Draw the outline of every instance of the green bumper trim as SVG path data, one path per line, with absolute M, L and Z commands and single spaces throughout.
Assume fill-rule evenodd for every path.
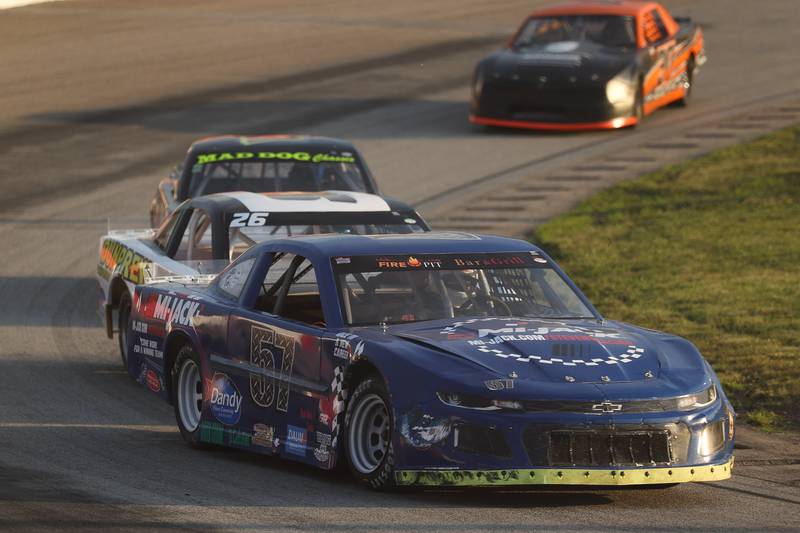
M 609 486 L 663 484 L 704 481 L 717 481 L 730 478 L 734 462 L 733 457 L 723 464 L 688 467 L 675 467 L 602 469 L 556 468 L 495 470 L 400 470 L 395 473 L 397 484 L 403 486 L 415 485 L 434 486 L 503 486 L 526 485 L 592 485 Z

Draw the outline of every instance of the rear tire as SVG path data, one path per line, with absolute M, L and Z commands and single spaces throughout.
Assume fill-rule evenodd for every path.
M 185 345 L 179 351 L 171 373 L 171 384 L 172 400 L 177 424 L 183 439 L 191 446 L 197 448 L 205 447 L 200 440 L 200 431 L 203 401 L 203 381 L 199 358 L 191 346 Z
M 128 343 L 130 327 L 131 303 L 130 296 L 125 288 L 120 300 L 118 311 L 118 340 L 121 358 L 124 369 L 130 374 L 128 366 Z
M 350 469 L 354 476 L 372 489 L 381 490 L 391 489 L 395 486 L 394 471 L 395 462 L 392 441 L 395 426 L 389 396 L 381 379 L 376 376 L 368 376 L 356 387 L 347 405 L 344 428 L 344 449 Z

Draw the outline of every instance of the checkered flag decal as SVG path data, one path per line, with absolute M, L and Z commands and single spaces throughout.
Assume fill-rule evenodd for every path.
M 340 422 L 340 416 L 344 409 L 347 392 L 343 387 L 344 371 L 341 367 L 334 367 L 334 379 L 331 384 L 331 392 L 335 397 L 332 408 L 332 412 L 333 416 L 331 434 L 332 438 L 331 443 L 331 448 L 335 450 L 337 445 Z
M 497 357 L 506 359 L 511 358 L 523 363 L 527 363 L 532 361 L 544 364 L 560 364 L 566 366 L 577 366 L 581 365 L 590 366 L 597 366 L 603 364 L 614 365 L 612 364 L 628 363 L 640 358 L 643 354 L 645 350 L 632 345 L 627 347 L 626 351 L 617 356 L 610 355 L 606 358 L 593 358 L 589 360 L 579 359 L 567 359 L 551 357 L 551 358 L 531 354 L 527 355 L 523 355 L 511 353 L 507 353 L 499 349 L 494 349 L 487 347 L 479 347 L 477 350 L 483 353 L 490 353 Z

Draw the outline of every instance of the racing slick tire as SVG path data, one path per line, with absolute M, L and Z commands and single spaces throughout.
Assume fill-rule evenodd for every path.
M 131 307 L 131 299 L 127 290 L 123 290 L 123 294 L 121 295 L 118 310 L 118 340 L 121 358 L 124 369 L 128 372 L 128 336 L 130 323 Z
M 389 490 L 395 487 L 394 470 L 395 464 L 392 437 L 394 430 L 394 423 L 389 396 L 381 379 L 375 375 L 367 377 L 357 385 L 349 401 L 345 412 L 344 435 L 344 448 L 348 464 L 353 475 L 363 483 L 376 490 Z
M 201 417 L 203 401 L 203 384 L 201 368 L 198 355 L 190 345 L 184 345 L 178 353 L 171 374 L 171 383 L 172 401 L 178 427 L 182 437 L 189 445 L 195 448 L 203 448 L 207 447 L 200 440 Z
M 685 107 L 689 105 L 691 98 L 693 86 L 693 79 L 695 67 L 695 61 L 692 55 L 687 62 L 685 72 L 683 75 L 682 81 L 684 88 L 684 96 L 675 102 L 680 106 Z

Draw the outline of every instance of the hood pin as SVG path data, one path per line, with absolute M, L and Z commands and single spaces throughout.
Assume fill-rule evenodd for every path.
M 518 378 L 518 374 L 514 371 L 513 371 L 508 374 L 508 377 L 512 379 L 516 379 Z
M 644 376 L 646 379 L 650 379 L 654 378 L 654 375 L 652 371 L 649 370 L 645 372 Z
M 572 376 L 567 375 L 563 378 L 568 382 L 575 382 L 575 378 Z
M 601 381 L 604 382 L 609 382 L 611 381 L 609 376 L 601 376 Z

